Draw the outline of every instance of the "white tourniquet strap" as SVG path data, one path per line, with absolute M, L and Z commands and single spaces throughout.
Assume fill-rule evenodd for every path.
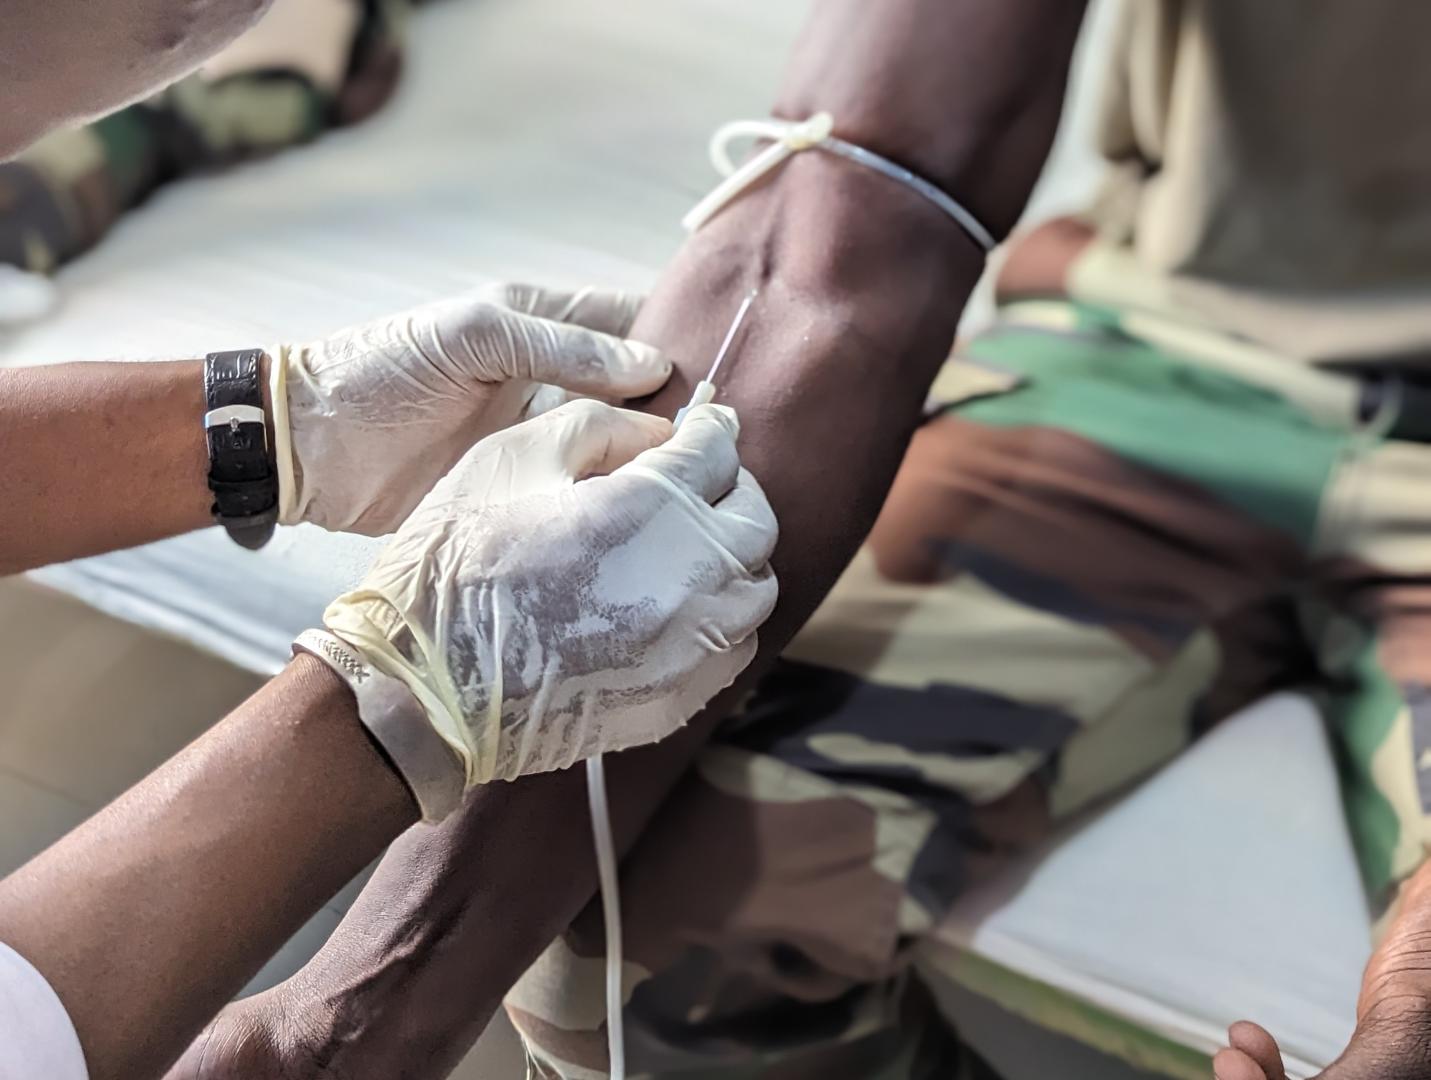
M 795 154 L 810 149 L 821 149 L 876 171 L 913 189 L 950 217 L 987 253 L 997 246 L 994 236 L 974 215 L 940 188 L 909 170 L 877 154 L 833 135 L 833 115 L 821 112 L 800 123 L 776 119 L 735 121 L 722 126 L 710 140 L 710 157 L 716 169 L 725 179 L 682 220 L 687 231 L 696 231 L 732 201 Z M 739 138 L 769 140 L 771 144 L 737 168 L 729 153 L 730 143 Z

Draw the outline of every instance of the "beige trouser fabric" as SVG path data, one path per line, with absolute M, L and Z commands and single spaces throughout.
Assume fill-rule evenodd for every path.
M 1124 0 L 1100 119 L 1099 150 L 1111 164 L 1109 181 L 1091 216 L 1108 242 L 1133 249 L 1145 273 L 1168 277 L 1174 298 L 1213 325 L 1302 360 L 1368 362 L 1431 357 L 1431 118 L 1431 66 L 1424 55 L 1431 36 L 1431 5 L 1392 0 L 1256 0 Z

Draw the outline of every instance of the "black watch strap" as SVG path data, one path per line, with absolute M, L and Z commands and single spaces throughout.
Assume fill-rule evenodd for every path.
M 278 515 L 278 482 L 275 468 L 270 460 L 261 383 L 262 350 L 209 354 L 204 363 L 205 419 L 210 465 L 208 483 L 215 496 L 213 515 L 237 543 L 252 550 L 262 547 L 272 536 Z

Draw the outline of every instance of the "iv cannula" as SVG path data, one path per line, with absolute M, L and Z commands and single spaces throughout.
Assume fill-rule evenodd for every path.
M 709 374 L 698 383 L 688 404 L 679 411 L 674 420 L 674 427 L 679 429 L 689 411 L 699 405 L 708 403 L 714 399 L 716 390 L 714 380 L 730 351 L 759 291 L 758 288 L 752 290 L 743 301 L 719 350 Z

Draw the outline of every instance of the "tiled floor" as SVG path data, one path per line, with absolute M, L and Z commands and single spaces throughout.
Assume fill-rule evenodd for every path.
M 9 872 L 144 776 L 250 694 L 259 679 L 184 646 L 110 619 L 70 599 L 15 580 L 0 580 L 0 813 L 0 874 Z M 356 886 L 346 889 L 312 919 L 262 972 L 254 985 L 269 985 L 295 970 L 325 941 L 358 891 Z M 455 1076 L 462 1080 L 507 1080 L 525 1075 L 514 1037 L 504 1022 L 495 1026 Z

